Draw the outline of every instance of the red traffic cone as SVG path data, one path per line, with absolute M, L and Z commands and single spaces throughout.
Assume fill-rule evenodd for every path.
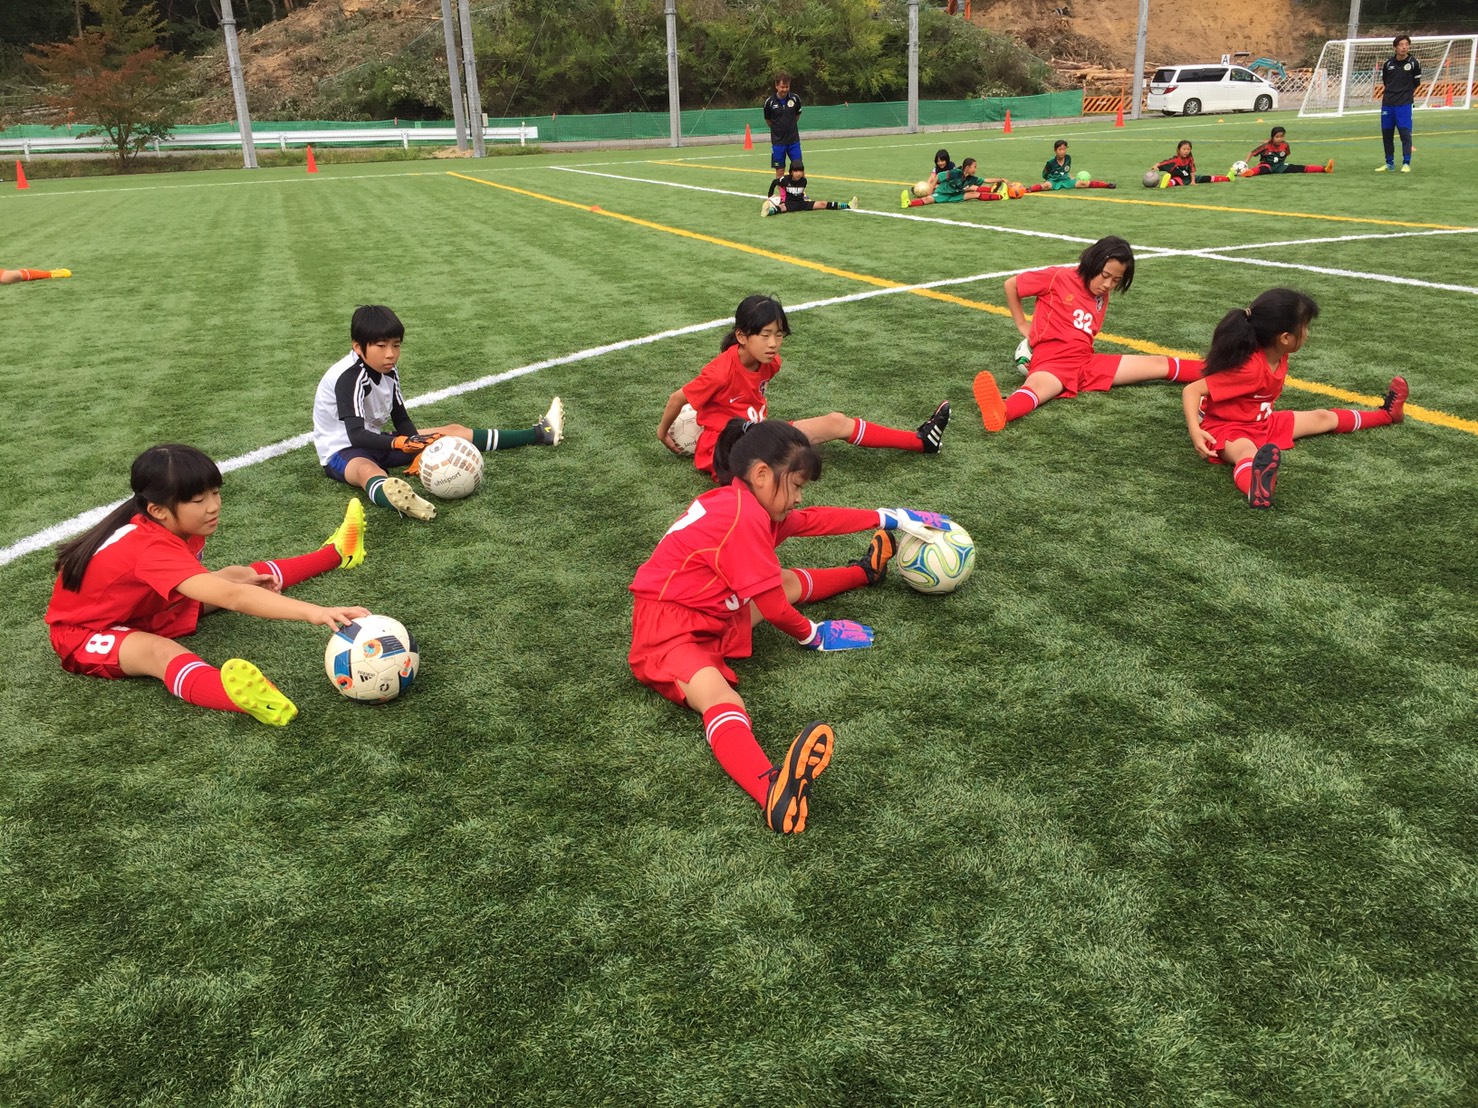
M 746 123 L 745 127 L 743 147 L 744 150 L 753 150 L 753 144 L 750 125 Z
M 20 161 L 16 161 L 16 188 L 19 190 L 28 189 L 29 185 L 24 170 Z
M 1446 93 L 1444 103 L 1444 107 L 1453 107 L 1453 90 L 1451 85 L 1449 83 Z
M 1116 117 L 1115 127 L 1120 128 L 1125 127 L 1123 108 L 1123 102 L 1121 97 Z
M 316 174 L 318 171 L 314 154 L 311 145 L 306 146 L 306 171 L 310 174 Z
M 1010 110 L 1008 108 L 1005 113 L 1003 134 L 1008 134 L 1012 133 L 1012 127 Z

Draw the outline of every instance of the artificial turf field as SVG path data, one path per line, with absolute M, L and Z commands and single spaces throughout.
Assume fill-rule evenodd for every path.
M 1290 114 L 804 141 L 813 197 L 862 200 L 863 211 L 758 218 L 768 151 L 727 146 L 409 163 L 65 181 L 0 192 L 4 266 L 70 266 L 75 278 L 0 289 L 7 367 L 0 540 L 0 1105 L 1321 1105 L 1466 1105 L 1478 1100 L 1475 496 L 1478 449 L 1478 117 L 1418 112 L 1416 173 L 1383 177 L 1376 119 L 1300 120 Z M 911 428 L 947 397 L 956 412 L 937 458 L 829 444 L 808 502 L 945 510 L 975 536 L 975 576 L 952 597 L 923 597 L 894 580 L 810 608 L 877 628 L 874 650 L 819 656 L 766 629 L 738 671 L 759 738 L 775 758 L 808 719 L 832 721 L 838 741 L 802 836 L 777 837 L 707 753 L 697 719 L 634 682 L 625 665 L 631 574 L 705 482 L 654 439 L 663 400 L 711 358 L 740 298 L 772 291 L 792 312 L 770 413 L 788 419 L 834 410 Z M 52 548 L 85 514 L 125 496 L 129 461 L 152 442 L 188 441 L 230 466 L 211 567 L 310 550 L 335 528 L 348 491 L 323 477 L 305 440 L 315 382 L 345 352 L 351 309 L 378 301 L 407 323 L 402 380 L 420 422 L 526 427 L 560 394 L 569 413 L 565 444 L 489 455 L 483 489 L 424 525 L 371 507 L 366 565 L 304 583 L 294 595 L 396 615 L 420 638 L 422 675 L 397 703 L 370 710 L 341 699 L 322 674 L 322 629 L 217 613 L 191 641 L 207 660 L 253 659 L 302 710 L 285 730 L 183 704 L 153 680 L 108 682 L 63 674 L 45 639 Z M 1412 384 L 1405 424 L 1305 441 L 1285 457 L 1274 510 L 1255 513 L 1189 445 L 1176 386 L 1148 385 L 1058 402 L 988 437 L 969 394 L 977 369 L 1014 385 L 1002 279 L 1025 268 L 1067 263 L 1103 234 L 1126 236 L 1139 254 L 1133 291 L 1110 302 L 1100 351 L 1202 354 L 1219 317 L 1276 284 L 1308 291 L 1324 309 L 1291 369 L 1281 407 L 1374 406 L 1396 372 Z M 1122 187 L 900 211 L 898 190 L 923 176 L 938 145 L 995 173 L 1033 182 L 1058 136 L 1070 139 L 1075 165 Z M 1336 161 L 1336 172 L 1151 193 L 1138 178 L 1187 136 L 1205 173 L 1241 157 L 1284 123 L 1298 162 Z M 862 552 L 866 535 L 787 543 L 786 565 L 835 565 Z

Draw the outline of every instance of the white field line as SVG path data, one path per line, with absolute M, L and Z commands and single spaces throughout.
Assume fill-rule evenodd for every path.
M 668 339 L 728 327 L 733 321 L 725 317 L 590 348 L 468 381 L 407 400 L 406 407 L 411 409 L 456 397 L 550 368 L 571 364 Z M 48 549 L 87 530 L 120 504 L 120 500 L 83 512 L 0 549 L 0 568 L 26 555 Z M 947 286 L 1003 278 L 1017 271 L 1011 269 L 913 285 L 869 289 L 856 293 L 822 299 L 787 307 L 788 313 Z M 312 434 L 304 433 L 253 450 L 217 463 L 223 474 L 272 460 L 311 444 Z

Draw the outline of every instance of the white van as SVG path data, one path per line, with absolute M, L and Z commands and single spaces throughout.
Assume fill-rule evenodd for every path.
M 1150 81 L 1146 107 L 1150 111 L 1160 111 L 1167 115 L 1181 114 L 1192 116 L 1208 112 L 1247 111 L 1267 112 L 1278 108 L 1278 92 L 1274 86 L 1248 69 L 1235 65 L 1204 63 L 1205 64 L 1164 67 L 1157 69 Z

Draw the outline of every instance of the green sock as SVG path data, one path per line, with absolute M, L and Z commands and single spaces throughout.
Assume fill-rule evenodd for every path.
M 474 429 L 472 433 L 472 441 L 479 451 L 485 452 L 534 445 L 539 441 L 537 427 L 519 430 L 493 429 Z
M 387 475 L 381 475 L 370 479 L 366 484 L 365 491 L 368 497 L 373 504 L 389 508 L 394 508 L 384 492 L 383 487 L 388 478 Z

